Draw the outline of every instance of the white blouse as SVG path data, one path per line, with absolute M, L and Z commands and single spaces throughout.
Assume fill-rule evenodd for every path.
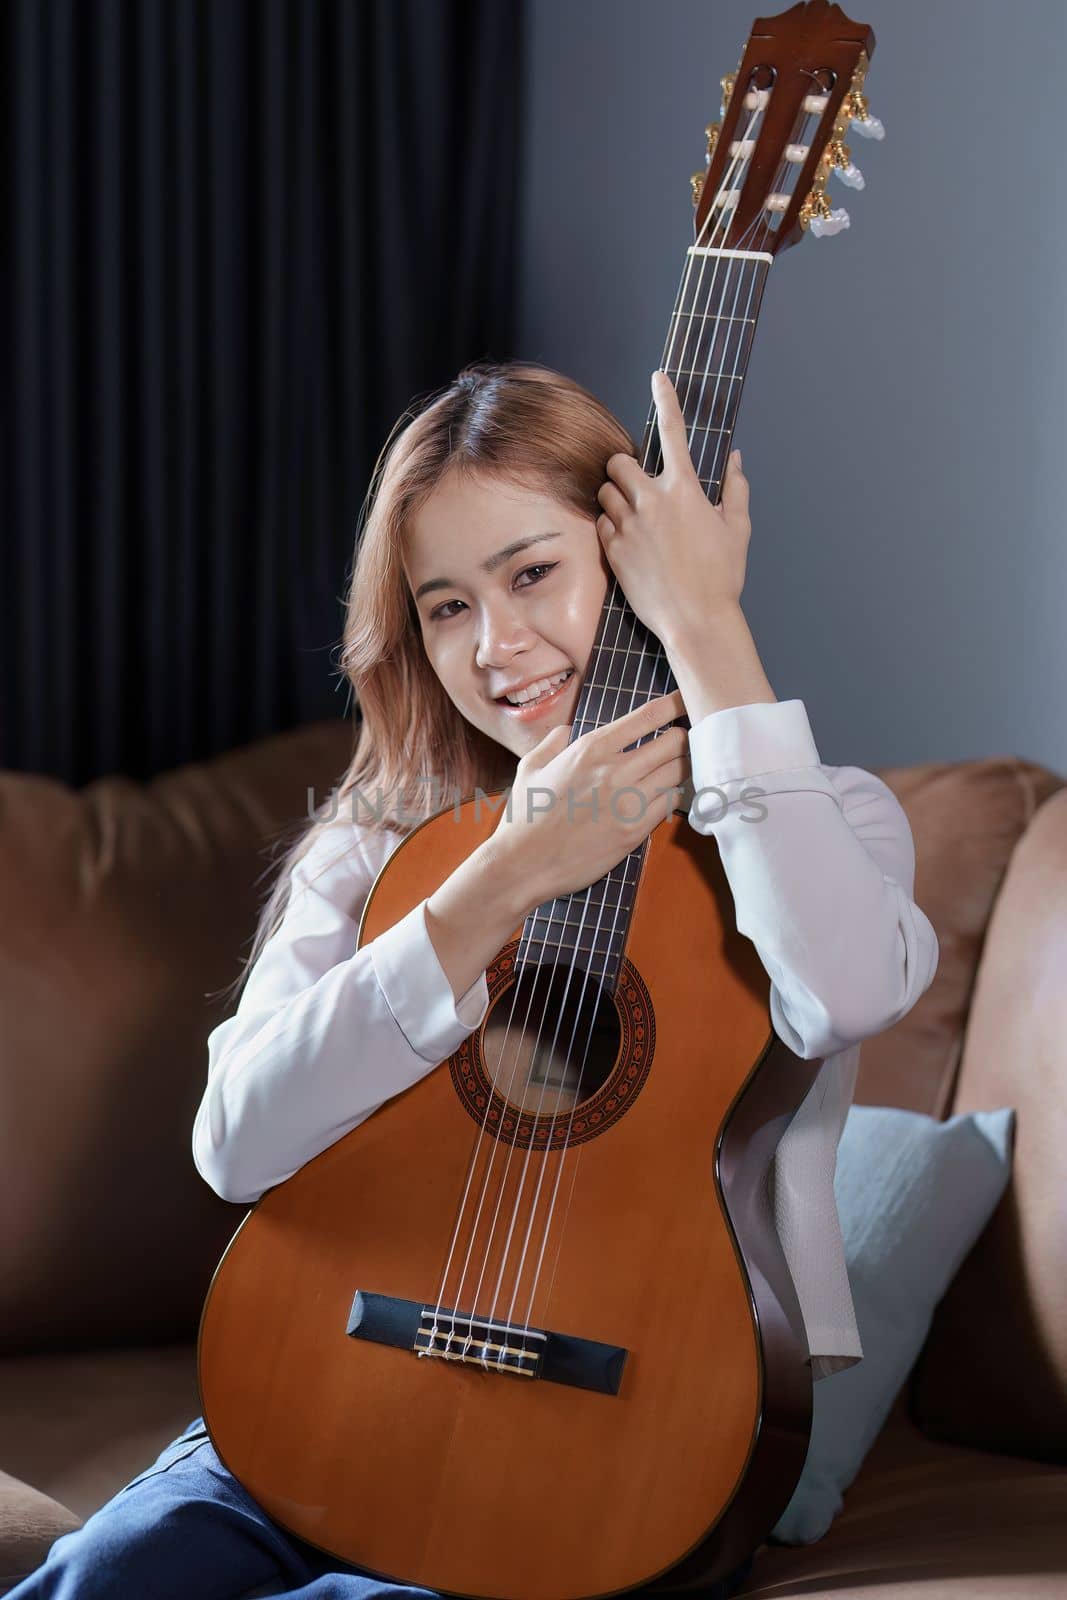
M 772 1173 L 776 1228 L 798 1293 L 815 1377 L 852 1365 L 862 1357 L 833 1186 L 837 1146 L 855 1087 L 860 1041 L 889 1027 L 907 1013 L 933 980 L 939 955 L 935 930 L 913 900 L 915 850 L 906 814 L 884 781 L 859 768 L 822 766 L 801 699 L 724 708 L 706 715 L 689 732 L 693 796 L 687 819 L 698 832 L 715 836 L 734 900 L 737 929 L 752 941 L 771 981 L 769 1004 L 774 1031 L 796 1055 L 823 1064 L 777 1150 Z M 193 1127 L 193 1159 L 204 1181 L 228 1201 L 250 1205 L 455 1052 L 489 1009 L 485 973 L 457 1001 L 425 928 L 424 900 L 383 934 L 356 950 L 359 921 L 370 887 L 401 837 L 338 814 L 293 871 L 291 897 L 283 920 L 249 973 L 235 1014 L 215 1027 L 208 1040 L 208 1079 Z M 755 798 L 740 798 L 748 785 L 764 791 Z M 767 815 L 750 821 L 757 804 Z

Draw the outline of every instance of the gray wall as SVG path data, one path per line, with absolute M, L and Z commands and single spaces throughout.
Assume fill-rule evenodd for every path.
M 753 530 L 743 605 L 776 696 L 805 700 L 823 762 L 868 766 L 1017 754 L 1067 772 L 1066 504 L 1067 500 L 1067 241 L 1061 85 L 1067 76 L 1067 3 L 1057 0 L 905 0 L 859 0 L 845 11 L 874 26 L 877 42 L 867 83 L 872 111 L 886 123 L 886 141 L 849 141 L 868 184 L 862 193 L 829 184 L 853 225 L 832 240 L 806 237 L 772 265 L 736 434 L 750 482 Z M 703 163 L 703 125 L 719 115 L 719 76 L 736 67 L 754 18 L 765 10 L 748 0 L 531 0 L 522 205 L 520 351 L 588 384 L 640 438 L 692 222 L 688 175 Z

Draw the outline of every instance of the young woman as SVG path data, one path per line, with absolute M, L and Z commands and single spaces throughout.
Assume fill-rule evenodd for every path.
M 653 378 L 664 464 L 656 478 L 641 470 L 630 435 L 588 392 L 540 366 L 478 364 L 394 430 L 376 469 L 351 578 L 342 661 L 363 717 L 351 767 L 284 857 L 245 969 L 238 1009 L 210 1035 L 207 1087 L 193 1129 L 193 1155 L 200 1174 L 224 1198 L 249 1205 L 452 1054 L 486 1015 L 486 967 L 536 905 L 595 883 L 692 792 L 687 818 L 700 834 L 715 834 L 742 930 L 753 942 L 770 977 L 773 1028 L 799 1056 L 824 1062 L 775 1159 L 775 1221 L 797 1287 L 816 1378 L 861 1358 L 833 1192 L 835 1150 L 854 1087 L 859 1041 L 900 1019 L 931 983 L 939 953 L 931 925 L 913 901 L 914 849 L 904 812 L 882 781 L 858 768 L 821 765 L 802 701 L 775 699 L 740 607 L 749 538 L 748 489 L 737 453 L 729 461 L 720 508 L 711 506 L 692 468 L 678 396 L 660 373 Z M 52 1551 L 10 1599 L 237 1600 L 241 1596 L 361 1597 L 430 1594 L 369 1578 L 285 1534 L 224 1469 L 199 1418 L 143 1473 Z M 513 790 L 494 832 L 436 890 L 385 933 L 356 950 L 360 913 L 378 871 L 412 824 L 476 787 Z M 678 690 L 567 742 L 611 573 L 634 611 L 664 645 Z M 752 1561 L 703 1593 L 735 1593 Z M 526 805 L 532 787 L 576 804 Z M 620 789 L 636 789 L 646 803 L 611 804 Z M 761 789 L 759 827 L 742 790 Z M 686 713 L 690 730 L 668 726 Z

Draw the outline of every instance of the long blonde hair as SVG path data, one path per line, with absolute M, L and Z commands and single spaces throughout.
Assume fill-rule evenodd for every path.
M 297 825 L 298 837 L 280 837 L 281 852 L 262 875 L 275 877 L 260 914 L 250 953 L 229 992 L 238 990 L 285 914 L 292 870 L 347 803 L 345 814 L 358 811 L 357 789 L 373 811 L 366 824 L 402 834 L 435 810 L 435 793 L 418 777 L 433 774 L 437 781 L 436 809 L 481 786 L 488 794 L 513 782 L 517 758 L 467 721 L 452 704 L 425 653 L 416 608 L 402 563 L 410 520 L 448 472 L 497 477 L 539 489 L 582 514 L 596 517 L 607 460 L 618 451 L 637 455 L 633 439 L 614 415 L 580 384 L 538 364 L 477 362 L 465 367 L 448 387 L 402 413 L 378 457 L 358 523 L 339 663 L 362 717 L 352 761 L 328 798 Z

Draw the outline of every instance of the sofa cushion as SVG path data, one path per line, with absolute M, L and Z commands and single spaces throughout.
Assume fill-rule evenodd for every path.
M 306 816 L 309 786 L 323 799 L 347 765 L 353 737 L 348 723 L 316 724 L 141 783 L 110 776 L 77 791 L 53 779 L 0 772 L 0 1092 L 0 1166 L 4 1174 L 4 1204 L 0 1211 L 0 1351 L 182 1338 L 193 1333 L 212 1270 L 244 1210 L 218 1201 L 194 1169 L 190 1145 L 192 1123 L 206 1077 L 208 1033 L 230 1008 L 220 991 L 234 979 L 254 928 L 270 842 Z
M 80 1519 L 66 1507 L 4 1471 L 0 1471 L 0 1594 L 4 1594 L 19 1581 L 37 1568 L 56 1539 L 80 1526 Z
M 1040 765 L 1015 758 L 995 758 L 877 770 L 900 801 L 911 825 L 916 855 L 915 900 L 932 922 L 939 941 L 939 968 L 929 989 L 900 1023 L 862 1044 L 855 1099 L 860 1104 L 895 1105 L 943 1118 L 951 1107 L 962 1049 L 962 1040 L 989 917 L 1016 846 L 1042 803 L 1065 781 Z M 1010 1093 L 988 1104 L 1015 1104 Z
M 773 1534 L 785 1542 L 807 1544 L 823 1536 L 842 1506 L 842 1494 L 853 1481 L 918 1356 L 936 1304 L 998 1203 L 1010 1176 L 1013 1113 L 1010 1109 L 951 1118 L 947 1123 L 902 1109 L 851 1106 L 838 1149 L 834 1186 L 843 1230 L 848 1271 L 864 1355 L 858 1364 L 815 1383 L 810 1447 L 798 1485 Z
M 765 1545 L 757 1553 L 753 1571 L 738 1593 L 758 1600 L 944 1600 L 1062 1600 L 1067 1572 L 1067 1472 L 1057 1467 L 945 1445 L 925 1438 L 907 1417 L 903 1394 L 845 1500 L 845 1508 L 822 1541 L 805 1547 Z
M 915 1415 L 925 1430 L 943 1439 L 1067 1463 L 1067 1212 L 1064 1171 L 1067 1142 L 1067 789 L 1046 802 L 1018 846 L 991 920 L 970 1015 L 955 1111 L 1012 1103 L 1018 1108 L 1015 1178 L 991 1222 L 938 1309 L 914 1384 Z
M 0 1361 L 0 1416 L 3 1420 L 3 1459 L 5 1468 L 86 1518 L 153 1462 L 161 1450 L 200 1414 L 195 1342 L 164 1346 L 12 1356 Z

